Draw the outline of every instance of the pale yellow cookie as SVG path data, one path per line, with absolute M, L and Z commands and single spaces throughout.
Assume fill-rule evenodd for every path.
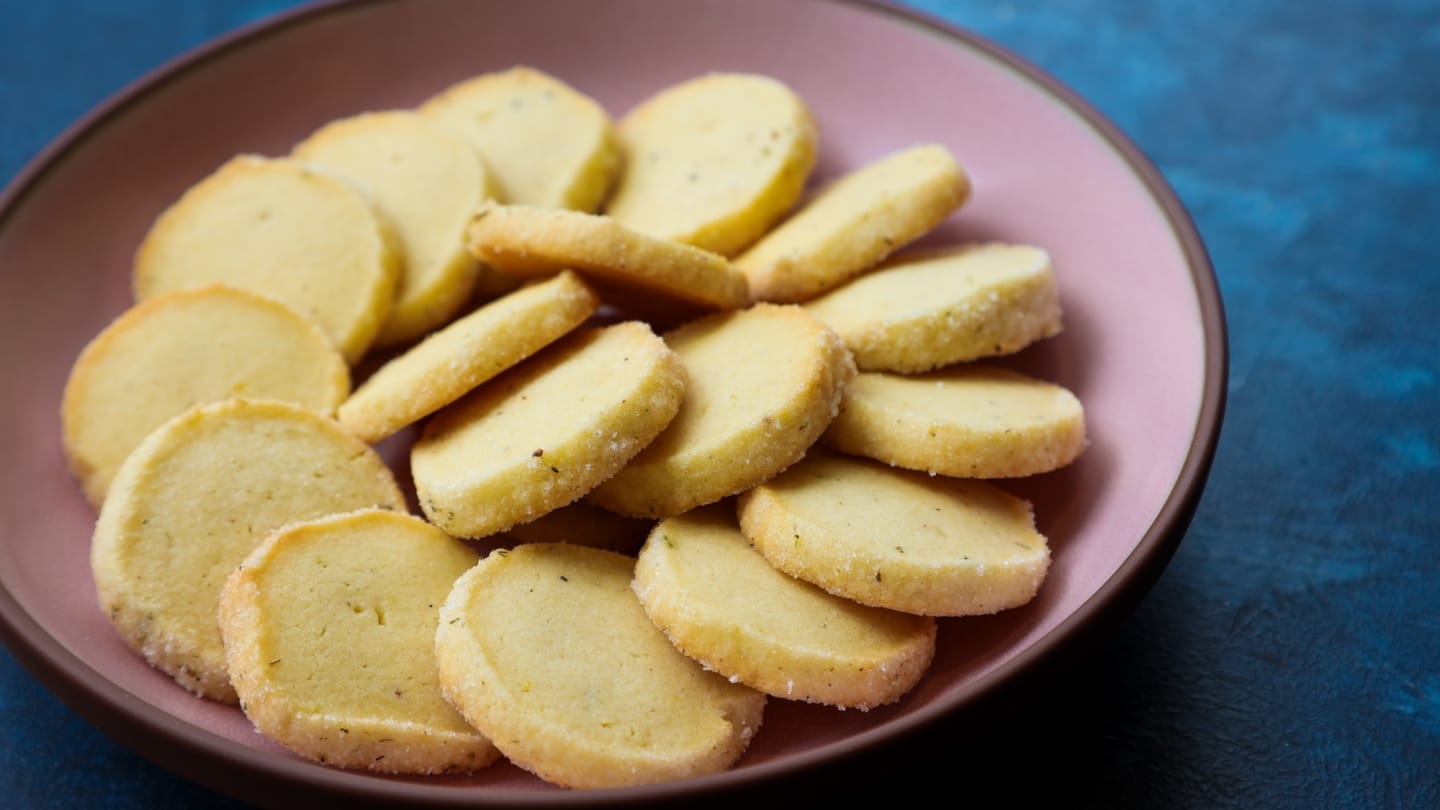
M 971 360 L 1014 353 L 1039 340 L 1061 333 L 1062 315 L 1058 291 L 1047 252 L 1027 245 L 987 243 L 909 254 L 807 303 L 805 307 L 837 332 L 852 351 L 861 370 L 914 373 Z
M 823 439 L 830 446 L 847 453 L 873 458 L 897 466 L 960 478 L 1011 478 L 1049 472 L 1072 463 L 1088 445 L 1083 405 L 1067 388 L 1007 369 L 983 365 L 963 365 L 919 375 L 860 373 L 846 390 L 840 412 Z
M 644 323 L 627 322 L 604 328 L 581 329 L 436 414 L 412 449 L 411 468 L 421 506 L 432 522 L 454 536 L 475 538 L 501 532 L 575 501 L 611 475 L 654 439 L 676 414 L 685 391 L 685 369 L 672 351 Z
M 676 650 L 648 618 L 631 588 L 634 560 L 617 553 L 568 544 L 539 543 L 493 552 L 459 579 L 442 607 L 435 646 L 441 684 L 448 699 L 515 764 L 558 786 L 570 788 L 611 788 L 689 778 L 724 771 L 738 760 L 761 725 L 766 696 L 708 671 Z
M 370 508 L 292 524 L 273 533 L 230 574 L 221 593 L 218 617 L 229 673 L 245 713 L 262 735 L 307 758 L 337 767 L 389 773 L 450 773 L 476 770 L 496 761 L 500 752 L 456 712 L 441 694 L 433 652 L 440 607 L 457 578 L 479 561 L 477 552 L 416 517 Z
M 271 531 L 292 522 L 373 506 L 403 511 L 406 502 L 390 470 L 371 449 L 332 420 L 295 405 L 272 401 L 236 399 L 190 409 L 153 430 L 121 465 L 102 508 L 92 540 L 91 561 L 100 604 L 128 644 L 187 689 L 211 700 L 234 703 L 237 699 L 227 674 L 223 645 L 216 621 L 220 592 L 228 575 Z
M 915 685 L 928 669 L 935 650 L 936 624 L 933 619 L 862 605 L 780 572 L 749 545 L 728 505 L 715 505 L 662 521 L 652 532 L 638 556 L 633 587 L 650 617 L 680 651 L 722 675 L 776 697 L 864 710 L 895 702 Z
M 352 365 L 368 350 L 390 310 L 400 271 L 399 255 L 393 247 L 394 235 L 359 190 L 342 180 L 289 159 L 270 159 L 244 154 L 233 159 L 194 186 L 156 220 L 137 252 L 134 274 L 135 296 L 142 301 L 167 292 L 220 282 L 278 300 L 318 324 Z
M 598 103 L 555 78 L 526 66 L 479 76 L 455 84 L 420 105 L 417 112 L 471 142 L 498 181 L 500 199 L 510 203 L 593 212 L 599 208 L 620 169 L 620 153 L 610 118 Z
M 648 448 L 590 495 L 592 502 L 617 513 L 640 517 L 665 518 L 710 503 L 762 483 L 802 457 L 835 417 L 843 389 L 855 373 L 852 357 L 834 333 L 798 306 L 759 304 L 747 310 L 708 316 L 666 334 L 666 342 L 683 360 L 689 379 L 685 399 L 675 420 Z
M 971 192 L 968 176 L 946 148 L 930 143 L 900 151 L 863 167 L 828 185 L 813 199 L 734 260 L 747 277 L 754 300 L 789 302 L 804 301 L 835 287 L 875 266 L 888 255 L 929 232 L 965 202 Z
M 393 227 L 402 262 L 396 298 L 374 344 L 383 347 L 411 342 L 452 319 L 475 287 L 479 264 L 465 246 L 464 230 L 480 203 L 495 193 L 487 170 L 474 148 L 461 138 L 443 130 L 416 113 L 402 110 L 367 113 L 331 122 L 294 147 L 292 157 L 330 170 L 359 185 L 379 214 Z
M 273 300 L 230 287 L 215 285 L 170 293 L 133 306 L 105 328 L 81 352 L 67 379 L 61 410 L 63 443 L 69 463 L 91 503 L 98 507 L 124 458 L 158 425 L 195 405 L 239 396 L 290 401 L 329 416 L 350 390 L 349 370 L 343 358 L 315 325 Z
M 552 542 L 566 542 L 614 551 L 632 556 L 637 552 L 654 524 L 650 521 L 618 515 L 599 508 L 582 500 L 545 514 L 531 522 L 514 526 L 506 533 L 510 540 L 519 543 Z
M 598 299 L 578 276 L 566 271 L 549 280 L 510 293 L 453 322 L 377 370 L 338 408 L 339 421 L 367 442 L 376 442 L 463 396 L 467 392 L 518 363 L 581 324 L 598 307 Z
M 817 129 L 810 111 L 801 97 L 777 79 L 754 74 L 712 73 L 666 88 L 628 113 L 617 125 L 626 164 L 605 213 L 636 230 L 732 256 L 756 240 L 796 205 L 817 159 Z
M 743 494 L 738 501 L 739 523 L 756 550 L 779 570 L 857 602 L 921 615 L 964 616 L 988 614 L 1026 604 L 1035 596 L 1047 573 L 1051 557 L 1046 538 L 1035 530 L 1031 505 L 986 482 L 939 477 L 887 467 L 870 461 L 816 453 L 762 486 Z
M 590 277 L 648 295 L 711 309 L 729 309 L 744 305 L 748 295 L 744 276 L 721 255 L 637 232 L 606 216 L 525 206 L 485 204 L 473 220 L 468 233 L 470 248 L 477 256 L 503 270 L 524 278 L 541 277 L 569 268 Z

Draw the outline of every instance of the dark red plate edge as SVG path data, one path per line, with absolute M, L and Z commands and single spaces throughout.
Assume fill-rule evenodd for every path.
M 968 45 L 1009 67 L 1079 114 L 1129 165 L 1164 212 L 1189 264 L 1204 327 L 1205 361 L 1203 396 L 1190 449 L 1169 497 L 1129 557 L 1089 600 L 1040 640 L 980 680 L 963 706 L 936 706 L 908 716 L 891 725 L 788 760 L 676 783 L 608 791 L 559 792 L 488 789 L 484 792 L 384 779 L 325 769 L 300 761 L 279 760 L 169 716 L 117 687 L 66 650 L 25 612 L 7 589 L 0 585 L 0 640 L 35 677 L 72 710 L 121 743 L 186 778 L 244 800 L 278 806 L 298 806 L 324 798 L 343 798 L 355 806 L 378 806 L 401 802 L 416 806 L 608 806 L 690 798 L 731 788 L 757 788 L 822 764 L 831 772 L 897 738 L 934 728 L 941 719 L 963 714 L 981 728 L 1034 686 L 1075 661 L 1135 607 L 1155 583 L 1177 549 L 1198 507 L 1217 447 L 1227 397 L 1228 329 L 1214 269 L 1192 218 L 1155 164 L 1105 115 L 1048 73 L 1006 48 L 937 17 L 884 0 L 829 0 L 899 19 Z M 0 196 L 0 229 L 29 193 L 72 152 L 133 104 L 233 49 L 334 11 L 398 0 L 321 0 L 252 22 L 179 55 L 137 79 L 83 116 L 28 162 Z

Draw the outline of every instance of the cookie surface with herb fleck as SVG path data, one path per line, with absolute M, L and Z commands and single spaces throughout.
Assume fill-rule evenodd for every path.
M 746 275 L 754 301 L 796 302 L 808 300 L 861 274 L 907 244 L 929 232 L 966 201 L 970 193 L 969 177 L 945 147 L 928 143 L 894 153 L 858 169 L 823 187 L 820 193 L 734 260 Z
M 762 722 L 766 696 L 708 671 L 676 650 L 649 620 L 631 588 L 635 560 L 617 553 L 562 543 L 535 543 L 493 552 L 459 579 L 442 607 L 434 646 L 445 697 L 514 763 L 555 785 L 570 788 L 608 788 L 655 783 L 721 772 L 742 756 Z
M 498 533 L 576 501 L 614 473 L 652 441 L 677 414 L 686 386 L 686 372 L 679 359 L 646 324 L 626 322 L 607 327 L 580 329 L 434 415 L 411 451 L 411 469 L 421 507 L 432 522 L 454 536 L 476 538 Z
M 484 261 L 521 278 L 546 277 L 567 268 L 615 289 L 624 303 L 637 303 L 660 310 L 654 299 L 701 310 L 730 309 L 744 305 L 749 298 L 744 275 L 719 254 L 642 233 L 606 216 L 520 205 L 501 205 L 490 203 L 478 210 L 468 231 L 469 248 Z
M 262 735 L 309 759 L 338 767 L 389 773 L 435 774 L 474 771 L 495 761 L 500 753 L 444 700 L 435 669 L 433 648 L 440 606 L 456 580 L 480 559 L 476 551 L 418 518 L 383 510 L 368 509 L 292 524 L 273 533 L 230 574 L 222 591 L 218 616 L 230 675 L 245 713 Z
M 861 371 L 923 372 L 957 363 L 1010 354 L 1061 332 L 1062 316 L 1058 291 L 1048 252 L 1032 246 L 996 243 L 986 243 L 907 253 L 841 287 L 806 303 L 805 307 L 837 332 L 851 349 Z
M 61 411 L 63 446 L 72 469 L 93 506 L 100 507 L 111 480 L 127 455 L 157 426 L 193 406 L 240 396 L 290 401 L 329 416 L 350 391 L 349 367 L 320 329 L 279 302 L 220 284 L 161 295 L 127 309 L 90 342 L 77 359 L 66 382 Z
M 620 142 L 626 157 L 624 171 L 604 211 L 622 223 L 650 234 L 732 256 L 756 240 L 798 202 L 816 159 L 818 132 L 810 110 L 794 91 L 776 79 L 756 74 L 712 73 L 666 88 L 631 110 L 618 124 Z
M 1036 531 L 1030 504 L 986 482 L 947 478 L 886 467 L 872 461 L 815 453 L 775 479 L 739 497 L 737 507 L 741 528 L 756 550 L 781 571 L 857 602 L 921 615 L 944 616 L 984 615 L 1023 605 L 1034 597 L 1048 572 L 1051 556 L 1046 538 Z
M 610 117 L 598 103 L 555 77 L 529 67 L 521 66 L 481 75 L 454 84 L 422 103 L 417 112 L 441 127 L 467 140 L 478 152 L 497 180 L 497 197 L 505 202 L 590 212 L 596 210 L 612 186 L 620 165 L 620 154 Z
M 462 397 L 465 393 L 508 369 L 580 325 L 598 307 L 598 298 L 575 274 L 565 271 L 553 278 L 516 290 L 484 305 L 433 334 L 378 369 L 338 407 L 338 420 L 367 442 L 377 442 Z
M 439 128 L 413 111 L 391 110 L 363 114 L 334 121 L 314 132 L 292 150 L 292 157 L 335 172 L 363 189 L 374 208 L 392 227 L 400 260 L 400 272 L 395 299 L 374 344 L 380 348 L 411 342 L 451 319 L 470 296 L 482 268 L 464 246 L 464 230 L 478 203 L 495 195 L 489 172 L 469 142 Z
M 836 415 L 843 389 L 855 373 L 853 359 L 836 334 L 798 306 L 761 304 L 742 311 L 718 314 L 699 319 L 664 335 L 685 366 L 689 379 L 685 399 L 673 423 L 654 442 L 589 497 L 591 501 L 608 510 L 635 517 L 666 518 L 758 485 L 802 457 Z
M 639 554 L 633 586 L 648 614 L 682 652 L 722 675 L 776 697 L 864 710 L 892 703 L 913 688 L 928 668 L 935 652 L 936 622 L 931 618 L 862 605 L 782 573 L 751 547 L 740 531 L 731 505 L 718 503 L 657 524 Z
M 99 515 L 91 545 L 91 562 L 100 604 L 129 646 L 188 690 L 215 701 L 235 703 L 216 617 L 221 590 L 231 571 L 274 530 L 289 523 L 375 506 L 404 512 L 407 503 L 391 471 L 373 450 L 332 420 L 295 405 L 274 401 L 234 399 L 185 411 L 154 430 L 121 465 Z
M 845 453 L 872 458 L 896 466 L 959 478 L 1010 478 L 1050 472 L 1070 464 L 1083 453 L 1088 443 L 1084 409 L 1079 399 L 1068 388 L 1005 368 L 984 364 L 966 364 L 917 375 L 870 372 L 858 374 L 846 390 L 839 413 L 821 441 Z
M 374 342 L 390 312 L 401 271 L 392 228 L 379 217 L 363 193 L 346 181 L 292 159 L 239 155 L 190 188 L 158 217 L 136 253 L 133 279 L 136 298 L 142 301 L 170 291 L 223 283 L 278 300 L 321 328 L 353 366 Z

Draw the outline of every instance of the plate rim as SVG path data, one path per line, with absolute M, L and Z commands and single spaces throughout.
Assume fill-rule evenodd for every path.
M 168 714 L 125 691 L 63 647 L 22 608 L 4 581 L 0 581 L 0 641 L 22 666 L 65 705 L 120 744 L 180 776 L 235 798 L 273 803 L 283 789 L 287 805 L 324 797 L 368 804 L 404 801 L 413 806 L 611 806 L 695 796 L 728 788 L 751 787 L 867 753 L 955 717 L 996 710 L 1043 676 L 1076 662 L 1080 652 L 1129 614 L 1154 585 L 1178 548 L 1201 500 L 1215 455 L 1228 396 L 1228 326 L 1214 268 L 1194 220 L 1158 167 L 1109 117 L 1053 75 L 1003 45 L 931 13 L 888 0 L 823 0 L 924 29 L 954 46 L 973 50 L 1030 82 L 1081 119 L 1125 163 L 1165 219 L 1188 268 L 1202 327 L 1204 359 L 1200 401 L 1186 456 L 1167 497 L 1125 560 L 1087 600 L 1031 645 L 974 682 L 961 706 L 929 706 L 886 725 L 781 761 L 749 766 L 741 779 L 732 771 L 676 782 L 606 791 L 537 791 L 490 787 L 483 795 L 446 785 L 430 785 L 317 767 L 244 746 Z M 410 0 L 318 0 L 279 11 L 227 31 L 164 61 L 90 108 L 31 158 L 0 193 L 0 233 L 29 196 L 78 149 L 120 115 L 182 77 L 235 50 L 330 14 Z M 266 780 L 248 782 L 236 775 L 263 774 Z

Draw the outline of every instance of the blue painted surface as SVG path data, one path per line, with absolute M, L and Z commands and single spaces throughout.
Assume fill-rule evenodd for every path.
M 1075 672 L 980 744 L 933 752 L 891 775 L 883 789 L 929 784 L 970 789 L 989 782 L 1023 798 L 1079 807 L 1440 807 L 1440 366 L 1435 313 L 1440 293 L 1440 5 L 1432 0 L 1189 3 L 1178 0 L 1076 0 L 1043 4 L 974 0 L 920 0 L 914 5 L 992 38 L 1057 76 L 1113 119 L 1155 161 L 1193 214 L 1214 260 L 1231 328 L 1231 393 L 1223 436 L 1207 491 L 1187 538 L 1149 597 Z M 280 0 L 188 3 L 0 0 L 0 178 L 9 178 L 66 125 L 119 87 L 190 46 L 290 4 Z M 234 806 L 144 760 L 78 719 L 0 650 L 0 805 L 15 807 Z

